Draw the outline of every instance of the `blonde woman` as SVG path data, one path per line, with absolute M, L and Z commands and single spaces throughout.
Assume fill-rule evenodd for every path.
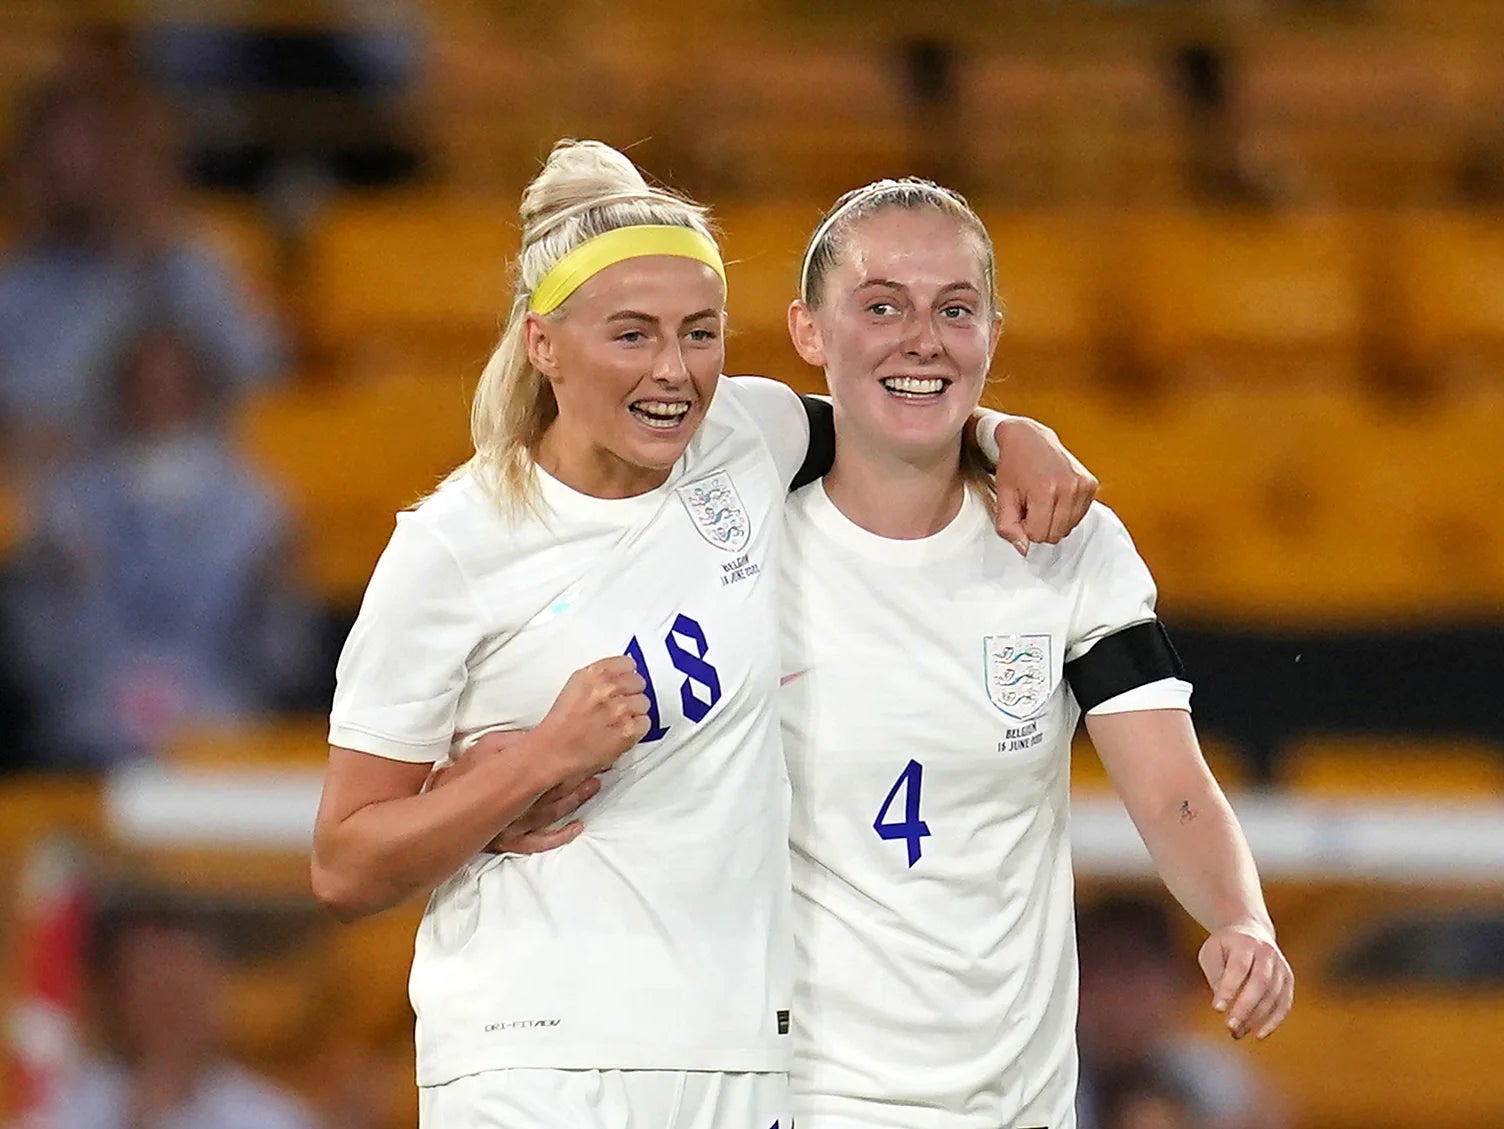
M 721 381 L 726 293 L 721 259 L 702 208 L 648 185 L 628 160 L 603 145 L 562 142 L 524 196 L 517 289 L 504 336 L 483 375 L 473 410 L 474 458 L 417 508 L 400 516 L 340 661 L 325 783 L 311 870 L 316 896 L 342 917 L 357 917 L 432 890 L 416 944 L 410 988 L 416 1012 L 421 1124 L 434 1127 L 786 1126 L 790 966 L 787 784 L 774 701 L 778 682 L 776 589 L 785 492 L 811 450 L 811 416 L 786 386 L 758 378 Z M 1095 486 L 1029 424 L 1010 434 L 1004 447 L 1028 494 L 1073 501 L 1035 511 L 1063 526 Z M 511 845 L 548 853 L 481 853 L 519 814 L 537 836 Z M 430 771 L 469 746 L 462 774 L 425 790 Z M 583 820 L 547 829 L 555 814 L 584 800 Z

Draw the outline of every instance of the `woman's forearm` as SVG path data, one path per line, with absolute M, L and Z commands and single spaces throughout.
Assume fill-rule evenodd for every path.
M 1208 932 L 1241 925 L 1273 931 L 1253 858 L 1235 814 L 1201 756 L 1189 715 L 1182 710 L 1152 710 L 1087 718 L 1091 737 L 1168 890 Z
M 524 738 L 475 760 L 463 778 L 445 787 L 419 792 L 430 766 L 388 762 L 346 749 L 333 749 L 313 849 L 312 880 L 315 897 L 338 917 L 348 920 L 375 913 L 441 885 L 554 784 L 556 775 L 531 739 Z

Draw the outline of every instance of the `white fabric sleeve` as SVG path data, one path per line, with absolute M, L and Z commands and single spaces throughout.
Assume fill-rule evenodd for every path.
M 1007 414 L 988 409 L 982 409 L 974 421 L 975 435 L 980 449 L 984 455 L 996 467 L 1000 457 L 1000 447 L 996 438 L 997 427 L 1005 420 L 1011 418 Z
M 1156 586 L 1121 520 L 1103 504 L 1094 502 L 1083 522 L 1062 542 L 1062 549 L 1079 553 L 1070 570 L 1076 596 L 1066 643 L 1065 662 L 1072 662 L 1088 652 L 1100 639 L 1128 627 L 1155 619 Z
M 468 657 L 487 633 L 486 618 L 457 560 L 447 546 L 412 513 L 403 514 L 371 577 L 357 620 L 339 658 L 329 737 L 330 744 L 401 761 L 430 762 L 443 758 L 451 745 L 458 701 L 466 683 Z
M 750 415 L 769 448 L 785 487 L 789 485 L 804 462 L 810 442 L 809 420 L 799 396 L 793 389 L 779 381 L 757 375 L 723 378 L 731 387 L 737 403 Z
M 1167 677 L 1132 689 L 1108 699 L 1087 711 L 1088 717 L 1150 710 L 1175 709 L 1191 712 L 1190 700 L 1193 688 L 1190 683 L 1174 677 Z

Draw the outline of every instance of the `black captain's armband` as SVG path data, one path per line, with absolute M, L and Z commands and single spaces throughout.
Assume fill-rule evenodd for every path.
M 1184 667 L 1162 623 L 1155 619 L 1122 630 L 1102 638 L 1084 656 L 1065 664 L 1064 673 L 1083 713 L 1125 692 L 1168 678 L 1185 678 Z
M 832 405 L 826 400 L 806 395 L 800 395 L 809 423 L 809 443 L 804 461 L 795 476 L 790 489 L 795 490 L 824 476 L 832 468 L 835 451 L 835 434 Z

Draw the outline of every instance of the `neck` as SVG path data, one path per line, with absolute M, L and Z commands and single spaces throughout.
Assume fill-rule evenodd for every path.
M 834 462 L 823 483 L 828 497 L 844 516 L 872 534 L 896 540 L 912 540 L 930 536 L 944 529 L 960 511 L 966 487 L 959 470 L 959 450 L 948 449 L 923 457 L 901 456 L 854 438 L 840 437 Z
M 614 499 L 637 496 L 657 488 L 667 480 L 671 468 L 659 469 L 639 466 L 628 462 L 584 437 L 573 436 L 555 420 L 540 439 L 535 455 L 537 465 L 563 484 L 580 493 L 599 498 Z

